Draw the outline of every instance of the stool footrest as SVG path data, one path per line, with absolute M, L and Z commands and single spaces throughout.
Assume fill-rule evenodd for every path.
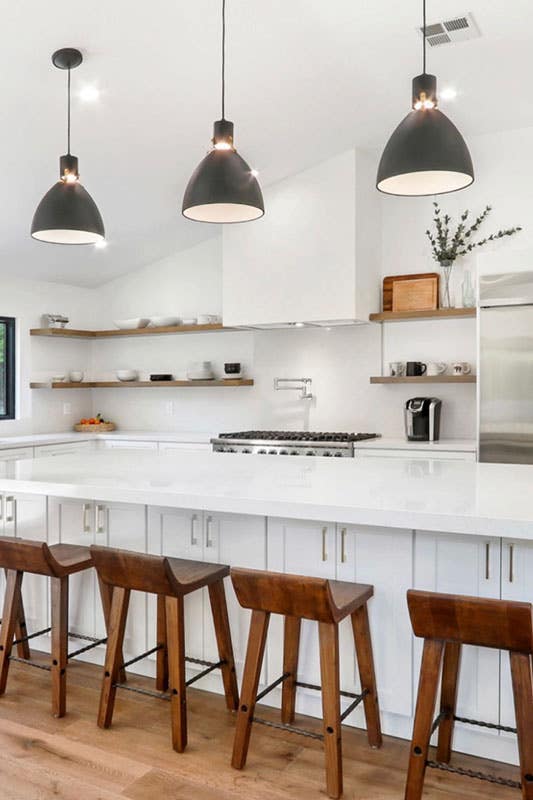
M 352 703 L 347 707 L 340 717 L 341 722 L 354 711 L 357 706 L 362 702 L 365 696 L 369 693 L 368 690 L 364 690 L 361 694 L 356 696 Z
M 151 690 L 132 686 L 128 684 L 122 683 L 115 683 L 114 686 L 116 688 L 122 689 L 133 692 L 163 700 L 170 700 L 172 695 L 165 693 L 158 692 Z
M 52 630 L 50 626 L 48 628 L 40 630 L 22 637 L 18 639 L 13 641 L 13 645 L 17 645 L 30 640 L 44 634 L 48 633 Z
M 425 762 L 427 767 L 439 770 L 485 781 L 495 784 L 512 788 L 521 788 L 521 782 L 512 780 L 489 774 L 459 767 L 455 767 L 445 763 L 429 760 Z
M 26 659 L 11 655 L 10 654 L 9 660 L 26 665 L 30 667 L 47 671 L 51 671 L 51 666 L 42 664 Z
M 67 659 L 70 660 L 98 646 L 107 642 L 107 637 L 99 639 L 83 636 L 85 637 L 78 637 L 85 640 L 90 638 L 90 643 L 87 645 L 76 650 L 72 652 L 67 654 Z
M 290 678 L 290 673 L 284 673 L 277 679 L 270 684 L 262 691 L 256 696 L 256 702 L 260 701 L 263 698 L 275 688 L 280 684 L 284 682 L 289 676 Z
M 480 721 L 462 717 L 454 716 L 454 721 L 460 722 L 466 724 L 477 726 L 509 733 L 517 733 L 517 729 L 509 726 L 505 726 L 497 724 Z
M 162 649 L 163 645 L 160 644 L 150 649 L 122 664 L 122 670 L 129 666 L 137 662 Z
M 252 722 L 261 724 L 270 727 L 286 731 L 295 734 L 314 739 L 322 741 L 324 740 L 324 735 L 316 732 L 286 724 L 280 723 L 273 721 L 267 720 L 263 718 L 254 716 Z
M 296 686 L 301 688 L 305 688 L 317 691 L 322 691 L 322 687 L 319 685 L 310 684 L 297 681 Z M 356 699 L 363 696 L 356 693 L 341 690 L 340 693 L 339 691 L 340 696 L 349 698 Z M 368 690 L 364 690 L 364 694 L 368 694 Z
M 228 662 L 224 660 L 215 663 L 213 662 L 205 669 L 199 673 L 188 680 L 187 680 L 185 685 L 189 686 L 201 679 L 214 670 L 221 667 Z M 185 660 L 188 661 L 187 657 Z

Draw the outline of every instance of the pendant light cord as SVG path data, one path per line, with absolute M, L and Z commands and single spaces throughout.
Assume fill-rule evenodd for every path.
M 226 0 L 222 0 L 222 77 L 222 94 L 221 98 L 222 112 L 222 119 L 225 119 L 225 39 L 226 27 L 225 12 Z
M 67 102 L 67 152 L 70 156 L 71 127 L 71 68 L 68 69 L 67 90 L 68 97 Z
M 423 74 L 426 74 L 426 0 L 423 0 Z

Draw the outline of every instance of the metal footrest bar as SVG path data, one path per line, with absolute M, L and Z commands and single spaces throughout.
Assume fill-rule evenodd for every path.
M 211 663 L 210 666 L 188 680 L 186 682 L 186 686 L 189 686 L 201 679 L 214 670 L 221 667 L 227 661 L 223 660 L 216 663 Z
M 67 634 L 69 638 L 73 638 L 86 641 L 97 643 L 101 641 L 101 639 L 97 637 L 82 634 L 75 632 L 70 632 L 70 630 Z
M 490 729 L 502 731 L 502 732 L 517 733 L 517 729 L 512 727 L 481 721 L 471 719 L 462 717 L 454 716 L 454 720 L 462 723 L 471 725 L 478 726 Z
M 296 686 L 301 688 L 305 688 L 317 691 L 322 691 L 322 687 L 319 685 L 315 685 L 296 681 Z M 360 697 L 358 694 L 342 690 L 339 692 L 340 696 L 349 698 L 356 699 Z M 363 690 L 367 693 L 368 693 L 368 690 Z
M 444 711 L 443 711 L 439 713 L 439 714 L 435 719 L 433 723 L 431 728 L 431 732 L 430 736 L 434 735 L 433 734 L 444 720 L 448 717 L 448 714 Z
M 170 694 L 158 692 L 151 690 L 141 688 L 122 683 L 115 683 L 114 686 L 116 688 L 122 689 L 143 695 L 153 697 L 157 699 L 166 700 L 170 701 L 171 697 Z
M 485 781 L 495 784 L 511 788 L 521 789 L 521 782 L 503 778 L 493 775 L 453 766 L 440 762 L 429 760 L 425 762 L 427 767 L 439 770 Z
M 365 696 L 369 694 L 369 690 L 363 690 L 363 692 L 359 695 L 354 700 L 345 710 L 340 717 L 341 722 L 354 711 L 356 707 L 361 703 Z
M 51 631 L 51 627 L 32 633 L 13 641 L 13 645 L 17 645 L 30 640 L 41 635 L 43 635 Z
M 289 676 L 290 678 L 290 673 L 285 673 L 276 680 L 269 685 L 261 692 L 256 696 L 256 702 L 260 701 L 264 697 L 280 684 L 284 682 Z
M 68 660 L 72 659 L 96 647 L 101 644 L 105 644 L 107 641 L 107 637 L 100 639 L 95 639 L 85 646 L 78 649 L 67 655 Z
M 34 668 L 43 670 L 47 671 L 51 671 L 51 666 L 47 665 L 40 664 L 30 660 L 11 655 L 9 658 L 9 660 L 29 666 Z
M 122 670 L 129 666 L 137 662 L 162 649 L 163 649 L 163 645 L 159 644 L 147 651 L 146 651 L 139 655 L 122 664 Z
M 253 716 L 253 723 L 258 723 L 266 726 L 286 731 L 295 734 L 322 741 L 324 740 L 323 734 L 318 733 L 290 725 L 267 720 L 263 718 Z
M 185 661 L 190 663 L 197 664 L 203 666 L 212 666 L 213 662 L 207 660 L 186 656 L 185 657 Z M 219 662 L 222 663 L 226 663 L 224 662 Z

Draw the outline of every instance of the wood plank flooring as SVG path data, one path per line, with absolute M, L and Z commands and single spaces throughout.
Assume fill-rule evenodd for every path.
M 230 767 L 234 725 L 233 715 L 226 711 L 223 697 L 192 689 L 188 693 L 189 719 L 189 747 L 182 756 L 170 748 L 169 703 L 119 690 L 113 728 L 102 732 L 95 724 L 98 703 L 101 669 L 80 662 L 69 665 L 68 715 L 59 721 L 50 716 L 49 674 L 12 662 L 6 695 L 0 699 L 0 797 L 4 800 L 209 800 L 323 800 L 326 796 L 321 742 L 254 725 L 247 768 L 239 772 Z M 364 732 L 345 727 L 343 735 L 345 800 L 400 800 L 403 796 L 408 743 L 387 737 L 381 751 L 369 750 Z M 508 800 L 520 798 L 519 792 L 475 780 L 429 771 L 423 800 Z M 517 779 L 515 769 L 477 759 L 455 756 L 455 763 Z M 299 717 L 295 723 L 318 730 L 320 724 L 317 720 Z M 153 688 L 152 682 L 132 675 L 132 684 Z M 262 708 L 261 715 L 279 720 L 279 711 Z

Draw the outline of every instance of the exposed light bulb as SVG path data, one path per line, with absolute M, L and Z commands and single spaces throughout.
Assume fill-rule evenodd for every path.
M 214 144 L 214 149 L 219 150 L 229 150 L 233 149 L 231 144 L 227 142 L 223 141 L 219 141 Z
M 78 96 L 84 102 L 94 102 L 98 100 L 100 96 L 100 91 L 96 86 L 92 85 L 88 85 L 81 89 Z
M 107 240 L 103 239 L 96 241 L 94 247 L 98 249 L 103 249 L 107 248 L 108 244 Z
M 256 178 L 259 176 L 259 171 L 256 169 L 254 168 L 250 171 L 252 176 Z
M 63 175 L 62 180 L 66 183 L 73 183 L 78 181 L 78 177 L 75 173 L 69 172 L 68 172 Z

